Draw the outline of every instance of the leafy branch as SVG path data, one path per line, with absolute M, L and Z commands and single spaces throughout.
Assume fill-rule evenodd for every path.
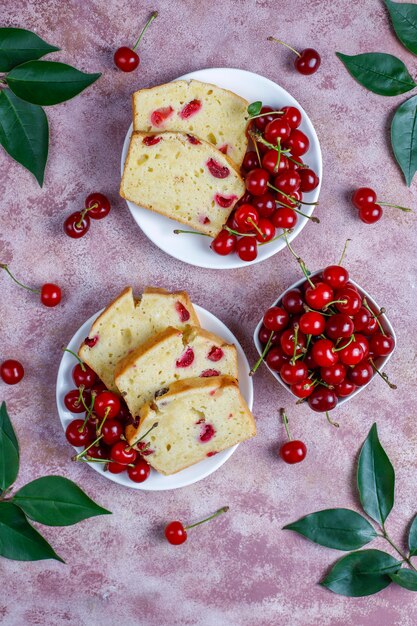
M 17 477 L 19 468 L 19 448 L 17 439 L 4 402 L 0 405 L 0 555 L 9 559 L 27 561 L 54 559 L 64 562 L 45 539 L 30 523 L 27 518 L 48 526 L 67 526 L 97 515 L 110 514 L 110 512 L 96 504 L 71 480 L 58 476 L 49 476 L 36 479 L 21 488 L 13 495 L 12 486 Z
M 395 475 L 394 469 L 378 438 L 377 427 L 374 423 L 362 447 L 359 458 L 357 472 L 357 485 L 363 510 L 377 525 L 371 524 L 364 516 L 353 510 L 342 508 L 322 510 L 308 515 L 293 523 L 286 525 L 284 529 L 292 530 L 320 545 L 339 550 L 356 550 L 346 555 L 336 562 L 328 574 L 320 584 L 338 594 L 353 597 L 372 595 L 385 588 L 392 582 L 409 590 L 417 591 L 417 570 L 410 558 L 417 555 L 417 515 L 413 521 L 409 530 L 408 545 L 408 554 L 395 544 L 386 529 L 385 522 L 393 507 L 394 501 Z M 398 560 L 389 554 L 375 549 L 358 550 L 377 537 L 384 538 L 402 559 Z

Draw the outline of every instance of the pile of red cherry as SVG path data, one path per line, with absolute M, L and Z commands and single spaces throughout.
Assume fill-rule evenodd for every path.
M 367 384 L 376 373 L 380 374 L 387 384 L 395 388 L 384 373 L 380 373 L 377 367 L 378 359 L 391 353 L 394 348 L 394 339 L 383 328 L 380 319 L 385 310 L 375 311 L 349 280 L 348 271 L 339 265 L 331 265 L 312 277 L 308 276 L 303 286 L 286 291 L 277 304 L 266 311 L 259 333 L 259 340 L 264 348 L 263 357 L 270 369 L 277 373 L 294 395 L 301 399 L 306 399 L 311 409 L 320 412 L 328 412 L 337 406 L 339 398 L 346 398 L 359 387 Z
M 238 202 L 224 227 L 211 243 L 212 251 L 225 256 L 235 251 L 243 261 L 249 262 L 256 259 L 259 245 L 263 245 L 281 236 L 276 237 L 276 230 L 289 230 L 295 227 L 299 214 L 305 215 L 300 209 L 303 203 L 303 194 L 313 191 L 319 185 L 319 178 L 313 170 L 303 163 L 301 157 L 308 151 L 310 143 L 308 137 L 299 129 L 302 119 L 301 112 L 296 107 L 288 106 L 277 111 L 259 102 L 249 106 L 250 121 L 248 127 L 248 132 L 254 143 L 255 150 L 248 151 L 243 159 L 242 174 L 245 179 L 246 193 Z
M 76 387 L 65 395 L 64 404 L 69 411 L 75 414 L 84 414 L 84 416 L 71 421 L 66 428 L 66 437 L 69 443 L 76 447 L 83 447 L 83 450 L 73 457 L 75 461 L 103 463 L 106 470 L 113 474 L 126 472 L 132 481 L 138 483 L 144 482 L 149 476 L 151 468 L 144 457 L 151 452 L 144 446 L 140 454 L 128 444 L 124 437 L 125 426 L 132 422 L 132 418 L 123 400 L 116 394 L 108 390 L 98 378 L 93 370 L 80 361 L 73 369 L 72 377 Z
M 111 207 L 109 200 L 103 193 L 92 193 L 85 199 L 85 208 L 81 211 L 77 211 L 68 216 L 64 223 L 64 232 L 70 237 L 75 239 L 83 237 L 88 232 L 91 223 L 91 219 L 100 220 L 107 216 Z

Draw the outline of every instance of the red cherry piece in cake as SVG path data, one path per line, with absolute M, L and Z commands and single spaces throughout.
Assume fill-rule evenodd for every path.
M 179 116 L 183 119 L 187 119 L 192 116 L 196 114 L 202 108 L 202 104 L 200 100 L 196 99 L 194 99 L 185 105 L 181 111 L 180 110 Z
M 217 454 L 217 451 L 210 451 L 212 452 L 208 452 L 206 455 L 207 457 L 211 457 Z
M 194 145 L 198 145 L 202 143 L 194 136 L 190 134 L 187 134 L 187 140 L 188 140 L 190 144 Z
M 224 356 L 224 352 L 221 348 L 217 346 L 213 346 L 210 350 L 207 356 L 208 359 L 213 362 L 218 362 Z
M 215 201 L 220 207 L 225 208 L 229 208 L 237 198 L 237 196 L 233 194 L 229 196 L 223 196 L 219 194 L 215 194 Z
M 54 307 L 58 305 L 61 301 L 62 293 L 60 287 L 51 283 L 47 283 L 42 286 L 41 291 L 41 301 L 44 306 L 50 307 Z
M 223 179 L 228 177 L 230 173 L 230 169 L 220 164 L 211 157 L 206 164 L 212 176 L 216 178 Z
M 216 432 L 214 428 L 211 424 L 204 424 L 202 427 L 199 438 L 202 443 L 205 443 L 211 440 L 214 436 Z
M 89 348 L 93 348 L 96 344 L 98 341 L 98 337 L 97 335 L 91 338 L 87 336 L 84 340 L 85 346 L 86 344 Z
M 179 359 L 177 359 L 176 363 L 176 367 L 179 368 L 183 368 L 188 367 L 193 363 L 194 359 L 194 352 L 192 348 L 188 346 L 186 350 Z
M 154 110 L 150 116 L 151 124 L 157 127 L 162 126 L 165 121 L 171 116 L 174 110 L 171 106 L 163 107 L 159 109 Z
M 155 145 L 161 141 L 162 137 L 158 136 L 147 136 L 143 138 L 142 143 L 147 146 L 151 146 Z
M 189 312 L 183 304 L 179 301 L 178 300 L 175 304 L 175 308 L 179 316 L 179 318 L 181 322 L 185 322 L 189 320 L 190 318 L 190 314 Z
M 224 153 L 222 154 L 227 154 L 229 146 L 227 145 L 229 144 L 225 144 L 223 145 L 218 148 L 220 152 Z
M 0 375 L 3 381 L 7 384 L 11 385 L 16 384 L 20 382 L 24 376 L 24 369 L 22 365 L 19 361 L 12 359 L 8 359 L 1 364 L 0 371 Z
M 220 372 L 218 370 L 212 369 L 206 369 L 208 370 L 204 370 L 200 375 L 200 377 L 207 377 L 220 376 Z

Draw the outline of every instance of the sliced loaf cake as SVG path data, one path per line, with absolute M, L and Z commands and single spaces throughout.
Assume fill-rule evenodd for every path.
M 133 120 L 134 130 L 146 132 L 174 131 L 189 133 L 212 144 L 230 157 L 236 164 L 241 165 L 246 151 L 248 141 L 246 134 L 248 102 L 233 92 L 220 88 L 214 85 L 193 80 L 187 81 L 181 80 L 138 91 L 133 94 Z
M 197 139 L 193 136 L 181 133 L 169 132 L 152 135 L 141 132 L 133 132 L 121 182 L 120 194 L 123 198 L 184 224 L 200 232 L 215 237 L 227 220 L 238 199 L 244 194 L 245 188 L 244 182 L 230 159 L 208 143 Z
M 203 329 L 196 327 L 190 327 L 182 331 L 174 328 L 168 328 L 157 335 L 151 338 L 125 357 L 116 367 L 115 376 L 115 384 L 124 398 L 131 413 L 135 417 L 139 415 L 140 408 L 146 403 L 152 401 L 154 397 L 176 380 L 196 377 L 203 378 L 226 374 L 238 378 L 238 367 L 236 346 L 226 343 L 223 339 Z
M 165 393 L 156 398 L 152 404 L 147 404 L 141 408 L 139 426 L 127 426 L 126 435 L 128 443 L 143 453 L 151 466 L 162 474 L 169 475 L 179 471 L 236 444 L 255 436 L 256 428 L 254 418 L 241 394 L 236 380 L 228 376 L 222 376 L 206 379 L 187 379 L 173 383 Z M 138 441 L 154 424 L 158 424 L 138 443 Z
M 187 293 L 183 291 L 171 293 L 162 289 L 150 287 L 145 289 L 140 300 L 135 300 L 130 286 L 123 290 L 121 294 L 110 303 L 99 317 L 95 320 L 87 337 L 81 346 L 78 353 L 81 359 L 93 369 L 109 390 L 117 391 L 114 380 L 115 365 L 132 350 L 151 337 L 167 327 L 171 326 L 181 329 L 188 325 L 199 326 L 198 318 Z

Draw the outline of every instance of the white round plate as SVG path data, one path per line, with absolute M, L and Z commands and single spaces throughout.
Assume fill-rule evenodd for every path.
M 202 461 L 171 476 L 164 476 L 152 470 L 148 479 L 142 483 L 135 483 L 131 481 L 125 472 L 121 474 L 113 474 L 105 471 L 100 463 L 89 463 L 90 467 L 102 474 L 107 478 L 121 485 L 140 490 L 156 491 L 169 490 L 190 485 L 210 475 L 225 463 L 238 446 L 236 445 Z M 249 375 L 250 368 L 244 352 L 237 339 L 224 323 L 212 314 L 198 305 L 194 305 L 202 327 L 218 335 L 230 343 L 236 344 L 238 357 L 239 379 L 240 390 L 251 410 L 253 405 L 253 384 L 252 379 Z M 80 416 L 73 415 L 66 407 L 64 403 L 64 395 L 75 387 L 72 378 L 72 370 L 77 361 L 69 352 L 64 352 L 58 372 L 56 392 L 56 397 L 58 412 L 64 432 L 70 421 Z M 80 345 L 89 332 L 92 324 L 102 311 L 100 311 L 85 322 L 75 334 L 67 346 L 72 351 L 77 352 Z M 75 448 L 78 452 L 83 448 Z
M 127 201 L 129 209 L 135 221 L 149 239 L 162 250 L 175 258 L 195 266 L 216 269 L 228 269 L 246 266 L 265 260 L 283 249 L 286 244 L 282 239 L 258 247 L 258 257 L 250 263 L 243 261 L 234 253 L 224 257 L 216 254 L 210 248 L 210 238 L 184 234 L 177 235 L 172 231 L 179 227 L 178 222 L 137 206 L 133 202 Z M 270 80 L 257 74 L 243 70 L 230 68 L 209 68 L 189 73 L 176 79 L 193 79 L 213 84 L 232 91 L 251 102 L 260 101 L 275 108 L 286 106 L 296 106 L 302 113 L 303 118 L 300 128 L 310 139 L 310 147 L 303 159 L 319 176 L 320 184 L 314 191 L 304 195 L 305 202 L 316 202 L 319 196 L 322 174 L 322 158 L 318 138 L 312 123 L 303 108 L 286 90 Z M 309 220 L 305 217 L 298 216 L 297 224 L 289 238 L 290 242 L 299 234 Z M 123 170 L 132 131 L 131 124 L 124 142 L 121 160 L 121 172 Z M 312 214 L 314 206 L 304 205 L 302 211 L 308 215 Z

